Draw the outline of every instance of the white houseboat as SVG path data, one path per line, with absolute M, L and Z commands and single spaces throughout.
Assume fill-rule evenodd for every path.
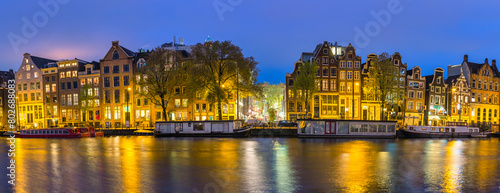
M 178 121 L 156 122 L 155 125 L 155 136 L 158 137 L 245 137 L 249 134 L 250 128 L 248 127 L 242 127 L 241 121 L 228 120 L 230 121 Z
M 376 121 L 354 120 L 328 120 L 302 119 L 298 119 L 298 137 L 305 137 L 328 138 L 396 138 L 396 131 L 397 121 Z
M 468 138 L 475 134 L 479 134 L 479 128 L 475 127 L 468 127 L 465 122 L 448 122 L 446 126 L 407 126 L 407 129 L 403 130 L 402 131 L 405 137 L 410 138 Z

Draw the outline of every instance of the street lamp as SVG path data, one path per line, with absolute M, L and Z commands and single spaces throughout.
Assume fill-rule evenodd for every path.
M 130 127 L 130 109 L 129 105 L 130 95 L 131 87 L 126 88 L 128 89 L 127 96 L 127 107 L 126 122 L 127 120 L 129 124 L 128 127 Z

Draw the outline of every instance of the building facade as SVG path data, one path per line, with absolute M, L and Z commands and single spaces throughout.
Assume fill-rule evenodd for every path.
M 449 92 L 447 102 L 448 121 L 453 122 L 461 122 L 470 123 L 470 89 L 466 79 L 463 73 L 459 74 L 461 75 L 448 76 L 446 83 L 449 87 L 448 92 Z
M 499 92 L 498 87 L 500 74 L 496 64 L 496 60 L 492 60 L 491 66 L 489 63 L 487 57 L 483 63 L 476 63 L 468 61 L 468 55 L 464 55 L 464 61 L 459 65 L 449 65 L 448 70 L 449 76 L 458 75 L 462 72 L 470 88 L 471 101 L 470 102 L 470 125 L 478 126 L 484 124 L 489 125 L 494 124 L 498 124 L 499 102 L 498 96 Z
M 23 55 L 23 60 L 20 67 L 16 73 L 17 94 L 17 98 L 19 111 L 19 123 L 22 128 L 35 128 L 37 129 L 46 127 L 45 120 L 43 93 L 42 86 L 56 90 L 56 84 L 43 85 L 42 72 L 42 68 L 47 64 L 55 62 L 57 61 L 53 60 L 30 55 L 28 52 Z
M 100 115 L 101 109 L 101 102 L 100 98 L 102 85 L 100 79 L 100 63 L 95 61 L 90 63 L 84 62 L 80 62 L 78 68 L 78 74 L 80 89 L 79 102 L 81 118 L 82 122 L 86 125 L 91 125 L 95 128 L 99 128 L 101 119 Z
M 426 78 L 422 75 L 420 67 L 416 66 L 409 70 L 406 71 L 407 82 L 408 82 L 406 91 L 407 89 L 405 116 L 405 121 L 406 125 L 422 125 L 425 101 L 426 83 Z
M 287 111 L 286 115 L 287 119 L 293 121 L 299 118 L 308 117 L 326 119 L 359 119 L 361 115 L 360 111 L 361 87 L 361 57 L 357 56 L 354 48 L 350 43 L 346 48 L 326 41 L 318 45 L 312 53 L 303 53 L 300 59 L 295 64 L 294 70 L 291 74 L 287 73 L 286 78 L 286 107 Z M 317 78 L 318 92 L 313 95 L 310 107 L 307 111 L 310 115 L 305 115 L 306 107 L 293 92 L 293 83 L 301 65 L 306 61 L 313 62 L 318 66 Z
M 44 101 L 45 121 L 47 127 L 54 127 L 59 126 L 60 105 L 59 100 L 59 76 L 57 64 L 56 62 L 52 62 L 44 65 L 42 69 L 43 87 L 42 85 L 43 91 Z
M 100 70 L 102 86 L 99 90 L 102 90 L 101 104 L 103 115 L 101 115 L 101 125 L 105 128 L 127 128 L 134 124 L 134 117 L 130 114 L 135 108 L 129 103 L 134 100 L 133 95 L 131 93 L 133 86 L 130 78 L 133 77 L 133 71 L 132 67 L 134 62 L 135 53 L 119 45 L 119 41 L 113 41 L 111 47 L 105 56 L 100 61 Z
M 1 103 L 0 110 L 0 127 L 2 130 L 11 129 L 9 122 L 8 124 L 9 118 L 9 113 L 8 111 L 10 110 L 9 103 L 9 89 L 8 85 L 12 83 L 8 81 L 11 80 L 15 80 L 15 76 L 14 72 L 11 68 L 9 71 L 0 71 L 0 105 Z M 17 111 L 17 107 L 13 110 Z M 17 118 L 17 114 L 15 114 L 16 116 Z
M 424 114 L 424 123 L 427 125 L 445 125 L 447 117 L 447 108 L 446 104 L 447 98 L 447 90 L 448 88 L 445 82 L 444 74 L 444 70 L 441 68 L 436 68 L 434 71 L 434 75 L 425 76 L 426 82 L 426 87 L 425 104 L 426 106 Z

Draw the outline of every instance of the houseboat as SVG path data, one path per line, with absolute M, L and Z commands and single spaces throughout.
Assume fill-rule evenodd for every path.
M 87 137 L 91 137 L 91 132 L 87 132 L 87 128 L 52 128 L 48 129 L 26 130 L 21 130 L 20 132 L 15 134 L 16 139 L 17 138 L 76 138 Z
M 407 126 L 402 132 L 406 138 L 469 138 L 473 135 L 476 136 L 479 132 L 479 127 L 468 127 L 467 123 L 463 122 L 448 122 L 446 126 Z
M 336 119 L 329 120 L 321 119 L 323 120 L 309 119 L 298 119 L 298 127 L 297 131 L 298 137 L 321 138 L 391 138 L 396 138 L 397 121 L 376 121 L 354 120 L 334 120 Z
M 244 137 L 248 136 L 251 127 L 242 127 L 241 121 L 227 120 L 229 121 L 178 121 L 156 122 L 155 125 L 155 137 Z

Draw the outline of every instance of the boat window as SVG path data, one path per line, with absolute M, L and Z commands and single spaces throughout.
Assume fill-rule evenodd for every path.
M 193 126 L 193 131 L 204 131 L 204 123 L 194 123 Z
M 387 128 L 387 132 L 395 132 L 396 125 L 388 125 Z
M 426 127 L 422 127 L 422 130 L 427 130 L 427 128 Z M 431 129 L 432 131 L 432 128 Z
M 368 132 L 368 125 L 367 124 L 363 124 L 362 123 L 360 132 Z
M 414 128 L 412 127 L 410 127 L 410 130 L 414 130 Z
M 377 133 L 377 125 L 369 125 L 369 132 L 375 133 L 376 131 Z
M 63 130 L 63 133 L 68 134 L 66 133 L 70 133 L 66 130 Z
M 432 126 L 431 131 L 435 131 L 435 128 L 433 127 Z
M 452 128 L 451 132 L 455 132 L 455 128 Z
M 378 125 L 378 132 L 381 133 L 385 133 L 386 131 L 386 125 Z
M 439 132 L 443 132 L 444 131 L 443 128 L 439 128 Z
M 350 125 L 350 131 L 351 133 L 355 132 L 359 132 L 361 125 L 357 124 L 354 124 Z

